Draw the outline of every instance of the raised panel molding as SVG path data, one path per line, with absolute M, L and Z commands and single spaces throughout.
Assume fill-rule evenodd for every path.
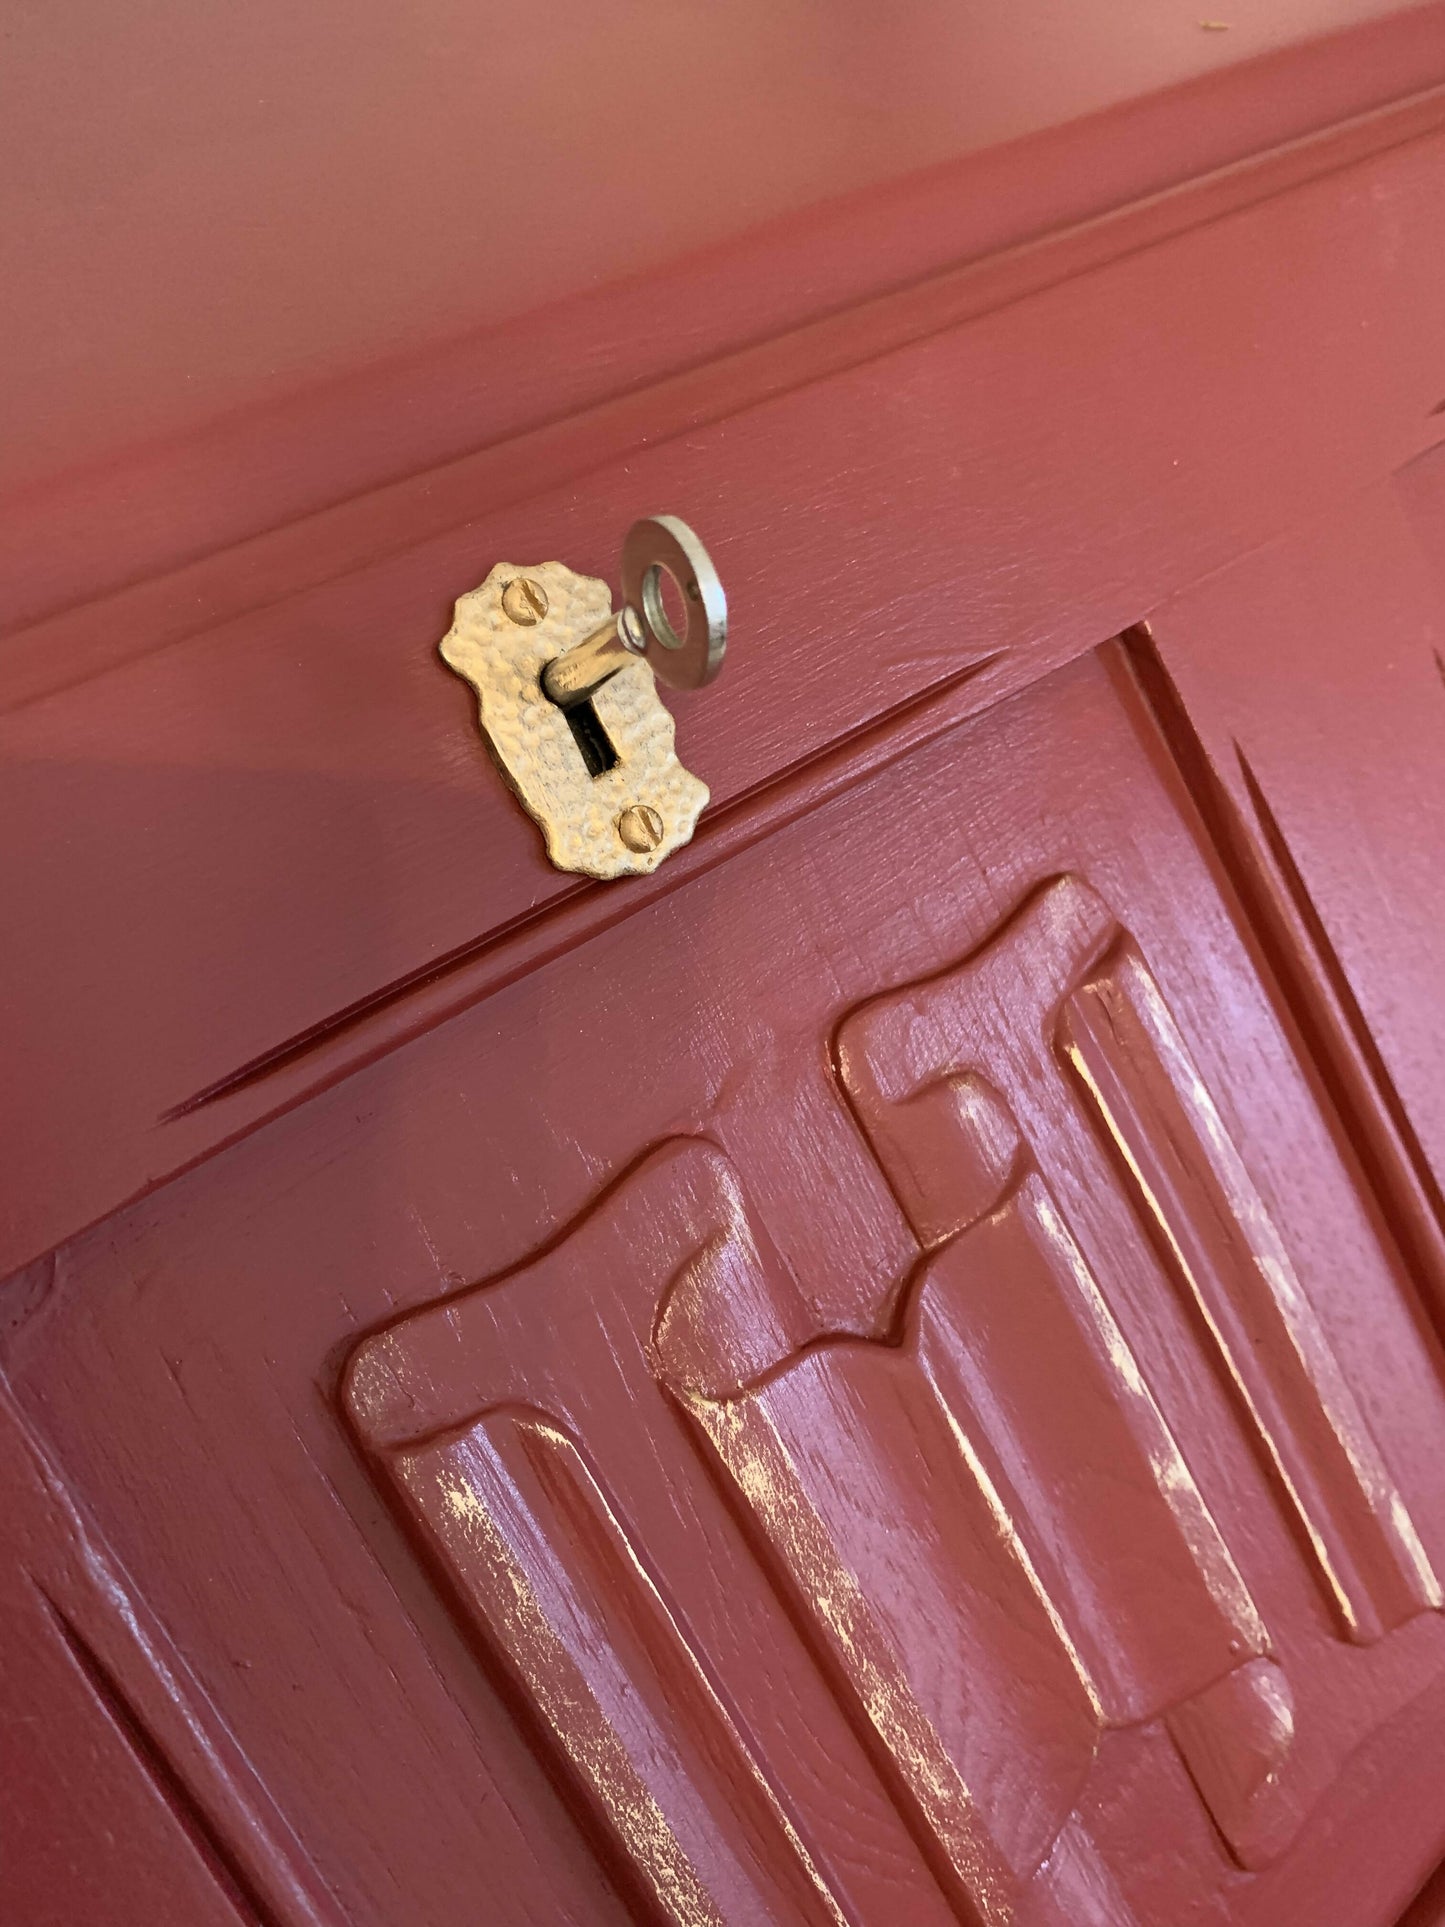
M 978 1202 L 980 1159 L 997 1159 L 998 1125 L 979 1126 L 978 1092 L 986 1079 L 1034 1121 L 1035 1151 L 1045 1158 L 1078 1155 L 1069 1122 L 1087 1124 L 1102 1139 L 1196 1321 L 1202 1343 L 1232 1395 L 1343 1630 L 1362 1643 L 1441 1601 L 1440 1584 L 1282 1242 L 1146 965 L 1103 899 L 1082 879 L 1065 875 L 1040 888 L 999 935 L 958 968 L 867 1005 L 844 1023 L 838 1041 L 840 1076 L 906 1212 L 925 1246 L 958 1229 Z M 1059 1083 L 1071 1097 L 1060 1128 Z
M 80 1917 L 117 1923 L 185 1921 L 191 1927 L 344 1927 L 342 1908 L 178 1644 L 115 1559 L 41 1435 L 0 1382 L 0 1495 L 12 1564 L 0 1576 L 4 1661 L 0 1668 L 0 1770 L 6 1792 L 0 1817 L 0 1917 L 15 1923 Z
M 551 1250 L 509 1278 L 422 1310 L 364 1342 L 351 1359 L 343 1397 L 358 1434 L 387 1468 L 456 1598 L 521 1697 L 547 1754 L 564 1768 L 579 1818 L 645 1918 L 670 1922 L 873 1921 L 952 1919 L 940 1891 L 762 1579 L 691 1445 L 685 1420 L 659 1381 L 653 1325 L 672 1280 L 708 1251 L 793 1345 L 808 1337 L 805 1315 L 774 1255 L 762 1256 L 731 1166 L 712 1146 L 683 1140 L 663 1147 L 625 1177 Z
M 660 1327 L 658 1349 L 668 1380 L 693 1413 L 757 1523 L 762 1556 L 814 1626 L 830 1672 L 854 1703 L 903 1798 L 911 1802 L 974 1901 L 1011 1895 L 1042 1865 L 1082 1795 L 1102 1730 L 1155 1718 L 1271 1648 L 1258 1612 L 1075 1245 L 1037 1177 L 1028 1175 L 989 1217 L 924 1260 L 912 1282 L 897 1330 L 875 1343 L 833 1336 L 785 1353 L 749 1385 L 722 1388 L 695 1345 L 674 1341 L 674 1309 L 691 1335 L 708 1324 L 727 1332 L 737 1304 L 710 1252 L 682 1279 Z M 1260 1765 L 1260 1782 L 1278 1770 L 1279 1752 Z
M 455 1599 L 519 1693 L 545 1751 L 564 1767 L 580 1817 L 649 1919 L 915 1921 L 1016 1919 L 1033 1874 L 1028 1919 L 1114 1926 L 1133 1918 L 1075 1814 L 1100 1729 L 1094 1693 L 995 1493 L 960 1451 L 958 1426 L 898 1346 L 817 1344 L 801 1296 L 747 1209 L 737 1174 L 714 1147 L 682 1140 L 653 1153 L 540 1258 L 506 1278 L 408 1316 L 360 1345 L 347 1372 L 344 1402 L 361 1439 L 384 1465 Z M 785 1433 L 791 1416 L 812 1449 L 790 1462 Z M 828 1487 L 827 1461 L 855 1470 Z
M 668 1922 L 1009 1920 L 1118 1926 L 1133 1917 L 1090 1830 L 1090 1782 L 1108 1733 L 1155 1735 L 1177 1755 L 1180 1799 L 1199 1802 L 1237 1868 L 1263 1869 L 1293 1841 L 1331 1769 L 1318 1757 L 1297 1768 L 1300 1684 L 1187 1460 L 1188 1414 L 1162 1409 L 1119 1319 L 1116 1278 L 1085 1253 L 1054 1180 L 1079 1167 L 1135 1229 L 1147 1293 L 1178 1296 L 1197 1355 L 1225 1389 L 1275 1505 L 1342 1637 L 1365 1646 L 1441 1600 L 1434 1571 L 1279 1235 L 1134 939 L 1088 882 L 1066 874 L 1042 885 L 963 963 L 853 1009 L 836 1033 L 837 1079 L 921 1247 L 879 1330 L 866 1336 L 823 1329 L 747 1203 L 744 1177 L 713 1144 L 680 1138 L 649 1154 L 522 1269 L 409 1314 L 359 1345 L 345 1377 L 345 1407 L 459 1610 L 508 1681 L 601 1856 L 643 1916 Z

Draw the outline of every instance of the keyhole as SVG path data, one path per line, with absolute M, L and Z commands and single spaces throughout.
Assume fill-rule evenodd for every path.
M 572 703 L 563 712 L 588 772 L 594 779 L 617 767 L 620 759 L 595 709 L 591 698 Z

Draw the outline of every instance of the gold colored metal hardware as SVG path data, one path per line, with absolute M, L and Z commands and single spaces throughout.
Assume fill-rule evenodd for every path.
M 481 726 L 503 774 L 543 833 L 549 858 L 556 868 L 606 879 L 649 872 L 691 837 L 709 790 L 676 760 L 673 718 L 658 696 L 653 674 L 680 687 L 699 687 L 718 673 L 725 643 L 726 611 L 721 586 L 703 547 L 683 524 L 661 516 L 635 525 L 623 550 L 624 605 L 615 615 L 607 585 L 551 562 L 523 570 L 498 564 L 480 587 L 457 600 L 454 624 L 439 647 L 443 658 L 477 693 Z M 685 617 L 681 635 L 666 616 L 660 571 L 674 576 Z

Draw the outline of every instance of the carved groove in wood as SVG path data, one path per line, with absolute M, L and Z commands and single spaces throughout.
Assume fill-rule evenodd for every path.
M 960 1228 L 977 1205 L 952 1169 L 956 1140 L 966 1134 L 967 1108 L 949 1094 L 988 1078 L 1041 1119 L 1059 1077 L 1113 1158 L 1186 1301 L 1298 1529 L 1321 1586 L 1350 1637 L 1364 1642 L 1441 1601 L 1440 1584 L 1278 1234 L 1143 960 L 1102 899 L 1081 878 L 1063 877 L 1040 889 L 1001 935 L 957 970 L 869 1005 L 844 1025 L 839 1044 L 842 1080 L 917 1233 L 926 1246 Z M 976 1149 L 956 1154 L 971 1183 Z M 957 1102 L 957 1123 L 935 1128 Z
M 889 1803 L 861 1766 L 852 1814 L 840 1814 L 816 1794 L 852 1743 L 844 1722 L 817 1724 L 814 1677 L 693 1451 L 684 1422 L 657 1381 L 652 1328 L 671 1279 L 707 1247 L 753 1250 L 736 1181 L 725 1159 L 707 1145 L 681 1141 L 651 1156 L 578 1223 L 566 1240 L 510 1279 L 423 1310 L 362 1344 L 351 1360 L 344 1397 L 356 1428 L 386 1465 L 465 1608 L 530 1704 L 551 1754 L 564 1765 L 584 1825 L 600 1830 L 645 1916 L 675 1922 L 884 1920 L 889 1887 L 912 1919 L 941 1923 L 950 1917 Z M 857 1865 L 845 1835 L 860 1824 L 880 1846 L 880 1865 Z
M 1440 1601 L 1438 1582 L 1283 1245 L 1136 945 L 1092 887 L 1067 875 L 1041 887 L 987 944 L 955 969 L 863 1004 L 839 1028 L 837 1075 L 922 1249 L 884 1328 L 868 1336 L 822 1330 L 747 1207 L 738 1173 L 715 1147 L 679 1140 L 648 1157 L 529 1267 L 408 1316 L 357 1348 L 345 1390 L 353 1425 L 389 1474 L 466 1614 L 517 1682 L 590 1827 L 600 1829 L 644 1909 L 668 1921 L 794 1920 L 1013 1919 L 1026 1900 L 1076 1922 L 1130 1920 L 1082 1815 L 1106 1733 L 1161 1726 L 1235 1862 L 1262 1868 L 1295 1836 L 1306 1806 L 1290 1781 L 1295 1695 L 1274 1639 L 1059 1200 L 1043 1155 L 1092 1155 L 1119 1204 L 1138 1207 L 1307 1559 L 1344 1632 L 1363 1643 Z M 861 1868 L 846 1836 L 862 1824 L 878 1852 Z M 819 1792 L 843 1773 L 848 1810 Z
M 78 1507 L 71 1489 L 26 1415 L 0 1387 L 0 1485 L 5 1493 L 7 1526 L 25 1561 L 8 1575 L 0 1600 L 10 1648 L 8 1671 L 0 1669 L 0 1712 L 7 1721 L 32 1727 L 34 1788 L 7 1785 L 6 1801 L 18 1814 L 5 1830 L 5 1857 L 21 1843 L 23 1825 L 54 1827 L 43 1798 L 64 1755 L 55 1742 L 83 1735 L 94 1781 L 81 1789 L 97 1801 L 107 1828 L 83 1877 L 102 1890 L 106 1920 L 113 1905 L 131 1919 L 138 1897 L 132 1869 L 139 1862 L 152 1897 L 190 1922 L 252 1920 L 270 1927 L 341 1927 L 341 1912 L 285 1817 L 183 1656 Z M 34 1872 L 19 1856 L 5 1874 L 3 1918 L 31 1918 Z M 89 1838 L 79 1827 L 72 1836 L 54 1838 L 57 1854 Z

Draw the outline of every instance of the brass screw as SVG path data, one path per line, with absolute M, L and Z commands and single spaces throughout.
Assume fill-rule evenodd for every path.
M 663 821 L 656 809 L 646 805 L 633 805 L 626 809 L 618 819 L 617 828 L 621 840 L 628 849 L 637 853 L 645 853 L 656 849 L 662 840 L 664 829 Z
M 522 626 L 533 626 L 546 615 L 549 605 L 548 597 L 543 587 L 530 577 L 513 578 L 506 585 L 502 594 L 502 608 L 511 621 Z

